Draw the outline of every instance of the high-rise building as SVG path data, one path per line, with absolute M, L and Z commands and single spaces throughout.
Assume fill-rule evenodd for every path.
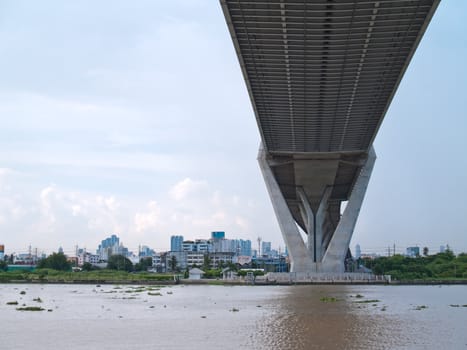
M 4 258 L 4 246 L 2 243 L 0 246 L 0 260 L 2 260 L 3 262 Z
M 355 249 L 355 258 L 358 259 L 361 257 L 361 248 L 359 244 L 356 244 Z
M 251 240 L 246 240 L 238 239 L 240 240 L 236 240 L 236 252 L 235 250 L 236 255 L 243 256 L 251 256 L 252 254 L 251 244 Z
M 267 242 L 263 241 L 261 245 L 261 252 L 263 256 L 269 256 L 271 252 L 271 242 Z
M 145 245 L 144 245 L 139 248 L 139 257 L 151 257 L 155 255 L 155 251 L 149 247 Z
M 420 255 L 420 248 L 416 246 L 414 247 L 407 247 L 406 250 L 406 255 L 410 257 L 416 257 Z
M 179 235 L 173 235 L 175 236 L 171 236 L 171 248 L 170 250 L 174 252 L 178 252 L 182 251 L 183 242 L 184 240 L 183 236 Z
M 212 246 L 211 241 L 203 239 L 198 239 L 194 241 L 183 241 L 182 246 L 182 251 L 191 252 L 198 252 L 207 253 L 211 251 L 212 250 Z
M 109 237 L 101 241 L 101 244 L 99 245 L 96 253 L 99 255 L 100 259 L 106 261 L 112 255 L 117 254 L 121 254 L 127 256 L 128 254 L 128 250 L 121 245 L 120 242 L 119 237 L 114 234 Z
M 225 239 L 225 232 L 223 231 L 215 231 L 211 232 L 211 239 L 214 240 L 218 240 Z

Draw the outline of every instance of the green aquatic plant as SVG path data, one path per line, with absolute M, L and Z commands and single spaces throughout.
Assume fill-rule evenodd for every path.
M 33 306 L 28 306 L 24 307 L 16 308 L 16 310 L 21 311 L 42 311 L 46 310 L 41 307 Z
M 425 305 L 420 305 L 416 307 L 415 310 L 419 311 L 425 309 L 429 308 Z
M 371 300 L 367 300 L 355 301 L 355 303 L 376 303 L 380 302 L 380 300 L 374 299 L 369 299 Z
M 12 302 L 8 302 L 5 304 L 10 305 L 18 305 L 18 302 L 16 301 L 10 301 Z
M 324 296 L 326 297 L 321 297 L 320 300 L 322 302 L 327 302 L 325 303 L 332 302 L 336 302 L 340 300 L 335 297 Z

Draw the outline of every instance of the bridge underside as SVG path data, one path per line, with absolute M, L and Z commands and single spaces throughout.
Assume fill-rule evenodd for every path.
M 250 96 L 261 136 L 262 144 L 258 158 L 289 253 L 293 271 L 343 271 L 349 244 L 376 157 L 372 145 L 378 130 L 405 71 L 440 0 L 269 0 L 220 0 Z M 298 226 L 309 236 L 306 243 L 302 240 Z M 341 213 L 342 202 L 347 202 L 345 210 Z
M 375 152 L 372 148 L 368 155 L 357 156 L 329 155 L 324 154 L 291 156 L 287 158 L 276 159 L 269 154 L 261 147 L 259 152 L 258 159 L 285 243 L 288 248 L 291 262 L 291 271 L 297 272 L 341 272 L 345 270 L 344 262 L 348 252 L 348 248 L 376 158 Z M 336 184 L 336 178 L 340 167 L 357 167 L 352 191 L 348 199 Z M 304 242 L 298 228 L 297 223 L 308 235 L 307 243 Z M 341 205 L 344 200 L 348 202 L 341 216 Z M 277 176 L 282 172 L 287 174 L 287 183 L 283 182 L 285 176 Z M 343 183 L 343 187 L 349 186 Z

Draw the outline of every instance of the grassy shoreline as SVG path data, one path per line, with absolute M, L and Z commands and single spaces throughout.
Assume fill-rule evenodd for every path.
M 385 281 L 336 281 L 294 282 L 277 282 L 264 280 L 260 280 L 253 283 L 247 280 L 235 280 L 207 279 L 195 280 L 183 279 L 183 275 L 177 274 L 160 274 L 144 272 L 130 273 L 122 271 L 108 270 L 73 272 L 66 272 L 47 269 L 40 269 L 33 271 L 18 271 L 0 272 L 0 283 L 11 284 L 11 283 L 26 284 L 128 284 L 151 285 L 195 284 L 216 285 L 291 285 L 295 284 L 300 285 L 308 284 L 325 285 L 436 285 L 467 285 L 467 278 L 433 278 L 413 279 L 393 280 L 389 283 Z

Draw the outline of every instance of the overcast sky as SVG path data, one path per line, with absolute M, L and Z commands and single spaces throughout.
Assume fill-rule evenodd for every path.
M 126 1 L 38 1 L 0 0 L 0 243 L 6 244 L 6 252 L 26 252 L 29 245 L 49 253 L 62 246 L 66 252 L 72 252 L 75 245 L 95 249 L 102 239 L 113 233 L 118 234 L 125 245 L 134 250 L 142 243 L 159 251 L 169 249 L 171 235 L 182 235 L 189 239 L 209 237 L 211 231 L 222 230 L 231 238 L 272 241 L 274 247 L 284 246 L 256 159 L 260 139 L 250 102 L 220 6 L 216 0 Z M 457 252 L 467 250 L 467 66 L 467 2 L 444 1 L 438 9 L 398 90 L 375 142 L 378 158 L 351 245 L 360 243 L 363 252 L 382 252 L 395 243 L 398 250 L 410 245 L 428 246 L 432 251 L 447 243 Z

